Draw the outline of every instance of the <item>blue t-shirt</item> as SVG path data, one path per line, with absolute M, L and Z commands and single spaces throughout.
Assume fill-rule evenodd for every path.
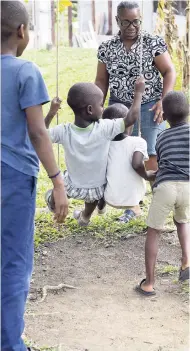
M 45 84 L 41 74 L 37 66 L 31 62 L 17 58 L 11 55 L 2 55 L 1 58 L 1 136 L 1 160 L 13 168 L 25 174 L 37 177 L 39 169 L 39 161 L 36 153 L 32 145 L 28 134 L 27 125 L 27 120 L 25 110 L 26 108 L 43 104 L 49 101 L 49 98 Z

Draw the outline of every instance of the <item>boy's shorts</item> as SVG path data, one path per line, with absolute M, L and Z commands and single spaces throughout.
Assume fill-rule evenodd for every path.
M 93 188 L 76 188 L 72 183 L 68 174 L 67 169 L 63 174 L 64 183 L 67 196 L 70 200 L 70 198 L 78 200 L 82 200 L 86 202 L 87 203 L 93 203 L 96 201 L 98 201 L 103 198 L 104 195 L 105 185 L 99 187 Z M 50 211 L 54 212 L 55 208 L 55 205 L 54 200 L 52 196 L 52 190 L 48 190 L 45 195 L 45 200 L 47 204 Z
M 166 182 L 160 183 L 157 187 L 153 189 L 153 198 L 150 207 L 147 220 L 147 225 L 153 229 L 162 230 L 165 222 L 167 218 L 171 211 L 173 211 L 173 217 L 177 223 L 188 223 L 190 220 L 190 193 L 189 182 L 184 182 L 168 181 Z

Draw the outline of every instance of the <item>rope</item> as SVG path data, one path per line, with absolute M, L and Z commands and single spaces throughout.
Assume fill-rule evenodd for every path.
M 143 50 L 143 15 L 144 5 L 143 7 L 144 3 L 143 0 L 141 0 L 141 18 L 142 16 L 141 28 L 140 45 L 140 67 L 139 71 L 140 75 L 141 76 L 143 72 L 142 64 Z M 138 125 L 138 136 L 141 137 L 141 115 L 139 116 Z
M 59 0 L 57 0 L 57 13 L 56 34 L 56 96 L 58 99 L 59 93 Z M 57 150 L 58 166 L 60 166 L 60 151 L 59 144 L 57 144 Z M 59 113 L 57 113 L 57 126 L 59 123 Z

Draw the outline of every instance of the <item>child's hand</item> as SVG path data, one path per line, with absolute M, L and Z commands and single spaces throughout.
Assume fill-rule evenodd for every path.
M 146 176 L 147 174 L 146 180 L 150 181 L 154 181 L 155 180 L 157 171 L 149 170 L 150 171 L 146 171 Z
M 58 96 L 57 98 L 55 97 L 51 102 L 50 110 L 49 111 L 49 115 L 54 116 L 56 115 L 59 109 L 61 109 L 61 105 L 62 101 Z
M 135 93 L 139 93 L 143 94 L 145 89 L 145 81 L 143 76 L 141 76 L 136 80 L 135 85 Z

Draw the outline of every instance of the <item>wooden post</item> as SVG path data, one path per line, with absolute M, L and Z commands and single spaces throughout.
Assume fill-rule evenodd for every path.
M 52 45 L 55 46 L 55 7 L 54 0 L 51 0 L 51 31 L 52 41 Z
M 108 0 L 108 30 L 107 35 L 112 35 L 112 0 Z
M 96 30 L 96 24 L 95 9 L 95 0 L 92 0 L 92 22 L 94 30 L 95 32 Z
M 72 47 L 73 45 L 73 35 L 72 20 L 72 8 L 70 5 L 68 8 L 68 23 L 69 39 L 69 46 Z

